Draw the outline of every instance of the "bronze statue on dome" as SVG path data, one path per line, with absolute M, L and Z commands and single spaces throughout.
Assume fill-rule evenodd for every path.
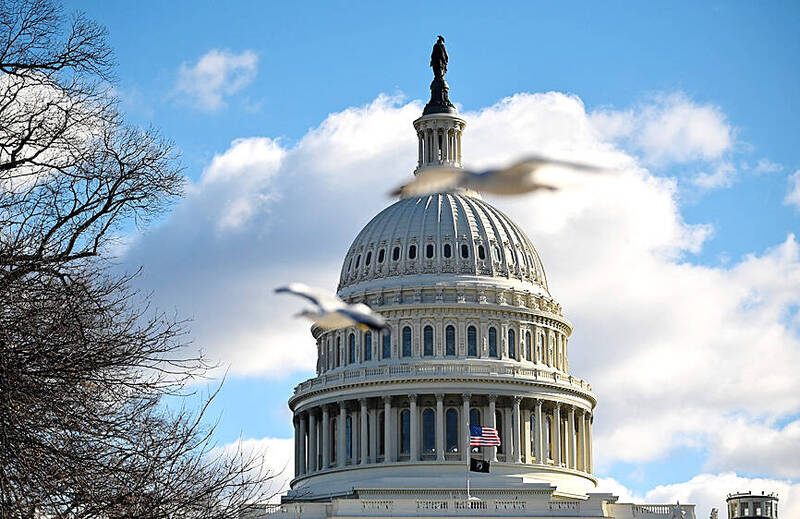
M 445 40 L 443 36 L 439 35 L 436 43 L 434 44 L 431 56 L 430 66 L 432 67 L 436 78 L 444 78 L 444 76 L 447 72 L 447 65 L 449 60 L 446 48 L 444 44 Z

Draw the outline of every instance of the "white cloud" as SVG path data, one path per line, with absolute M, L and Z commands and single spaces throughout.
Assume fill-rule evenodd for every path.
M 191 103 L 204 110 L 213 111 L 221 108 L 224 104 L 224 98 L 233 94 L 244 88 L 255 78 L 257 71 L 258 57 L 254 51 L 246 50 L 237 54 L 224 50 L 212 49 L 205 54 L 193 65 L 181 64 L 175 89 L 178 94 L 187 96 Z
M 611 478 L 601 478 L 598 491 L 608 491 L 620 496 L 619 502 L 628 502 L 662 504 L 670 504 L 678 502 L 688 504 L 695 504 L 696 518 L 701 519 L 709 516 L 712 508 L 718 508 L 720 518 L 727 518 L 726 498 L 728 494 L 738 492 L 769 493 L 776 492 L 779 499 L 779 517 L 800 517 L 800 483 L 794 483 L 790 481 L 764 478 L 749 478 L 740 476 L 732 472 L 716 474 L 708 473 L 700 474 L 685 482 L 658 486 L 641 494 L 630 491 L 623 485 Z
M 596 459 L 600 470 L 617 460 L 644 462 L 665 457 L 674 447 L 688 445 L 709 448 L 708 469 L 796 477 L 796 425 L 778 428 L 775 424 L 800 410 L 800 386 L 794 369 L 800 362 L 798 326 L 785 316 L 800 303 L 800 248 L 792 235 L 772 249 L 748 256 L 724 268 L 695 265 L 685 259 L 699 250 L 712 231 L 708 225 L 689 225 L 680 217 L 675 180 L 654 176 L 617 143 L 602 136 L 579 98 L 552 92 L 545 94 L 519 94 L 478 112 L 463 114 L 469 125 L 464 137 L 464 161 L 477 166 L 504 162 L 531 152 L 620 168 L 620 175 L 596 178 L 567 177 L 573 188 L 550 194 L 496 201 L 496 205 L 522 224 L 541 253 L 553 293 L 575 325 L 570 354 L 572 373 L 590 380 L 600 400 L 595 422 Z M 346 249 L 363 225 L 390 202 L 384 194 L 409 176 L 416 163 L 416 140 L 410 122 L 420 114 L 421 103 L 381 97 L 369 105 L 332 114 L 291 148 L 263 136 L 238 140 L 213 160 L 187 198 L 164 225 L 130 244 L 124 261 L 129 265 L 146 265 L 142 284 L 155 291 L 159 305 L 193 315 L 195 342 L 230 365 L 232 373 L 282 376 L 313 369 L 316 351 L 306 323 L 292 318 L 303 303 L 271 294 L 274 287 L 295 279 L 334 289 Z M 739 432 L 766 449 L 765 463 L 755 463 L 745 455 L 747 442 L 733 441 Z M 287 395 L 276 395 L 273 405 L 284 406 Z
M 788 176 L 789 190 L 784 199 L 784 203 L 792 206 L 796 209 L 800 210 L 800 169 Z
M 782 171 L 784 169 L 782 165 L 771 161 L 765 158 L 760 158 L 753 169 L 754 173 L 773 173 Z
M 709 190 L 719 188 L 730 187 L 733 183 L 735 178 L 736 170 L 729 162 L 724 162 L 715 166 L 713 173 L 699 173 L 690 180 L 693 185 L 705 190 Z
M 662 165 L 670 163 L 681 163 L 697 160 L 716 160 L 732 148 L 734 131 L 728 123 L 724 114 L 718 107 L 708 104 L 698 104 L 682 94 L 672 94 L 657 97 L 650 103 L 628 110 L 601 109 L 591 114 L 591 122 L 604 138 L 624 142 L 633 150 L 640 153 L 647 163 Z

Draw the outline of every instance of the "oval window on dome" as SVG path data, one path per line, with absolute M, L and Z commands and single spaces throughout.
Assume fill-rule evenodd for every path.
M 465 259 L 469 258 L 469 248 L 467 244 L 462 244 L 461 247 L 461 257 Z
M 429 243 L 426 247 L 426 258 L 430 259 L 433 258 L 434 254 L 434 245 Z
M 359 267 L 361 258 L 361 255 L 358 255 L 356 259 L 355 266 L 356 270 Z
M 416 245 L 411 245 L 409 248 L 409 250 L 408 255 L 409 259 L 414 260 L 416 257 L 417 250 Z
M 365 265 L 368 266 L 370 265 L 372 256 L 372 252 L 370 251 L 369 251 L 366 256 L 365 261 Z
M 383 248 L 379 250 L 378 255 L 377 261 L 379 264 L 384 262 L 385 256 L 385 248 L 384 250 Z
M 395 261 L 399 260 L 400 254 L 400 247 L 395 247 L 393 250 L 392 257 L 393 261 Z
M 486 258 L 484 247 L 481 245 L 479 245 L 478 248 L 478 256 L 480 260 L 485 260 Z
M 496 246 L 494 246 L 493 249 L 494 258 L 496 261 L 500 261 L 500 257 L 501 257 L 500 253 L 500 249 Z
M 443 248 L 443 253 L 445 258 L 450 258 L 452 254 L 452 249 L 450 244 L 445 244 Z

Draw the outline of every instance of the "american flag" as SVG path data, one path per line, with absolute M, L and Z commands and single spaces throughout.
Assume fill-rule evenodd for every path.
M 489 446 L 499 446 L 501 445 L 499 436 L 497 430 L 493 428 L 470 425 L 470 446 L 476 446 L 480 447 Z

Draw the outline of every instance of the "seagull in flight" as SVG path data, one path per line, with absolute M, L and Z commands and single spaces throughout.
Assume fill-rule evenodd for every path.
M 349 304 L 343 301 L 336 295 L 320 289 L 312 288 L 302 283 L 290 283 L 288 286 L 275 288 L 275 293 L 287 293 L 296 295 L 305 299 L 315 305 L 315 310 L 305 309 L 296 315 L 300 317 L 305 317 L 324 329 L 329 330 L 354 326 L 364 331 L 372 329 L 381 330 L 387 327 L 385 319 L 365 304 Z
M 479 172 L 461 168 L 445 166 L 433 166 L 424 168 L 419 172 L 414 180 L 397 188 L 391 195 L 403 198 L 416 197 L 459 189 L 466 189 L 489 194 L 502 195 L 518 195 L 540 190 L 555 191 L 558 187 L 545 183 L 539 178 L 543 171 L 552 167 L 570 169 L 583 172 L 607 172 L 607 169 L 570 161 L 551 159 L 539 156 L 531 156 L 503 169 L 491 169 Z

